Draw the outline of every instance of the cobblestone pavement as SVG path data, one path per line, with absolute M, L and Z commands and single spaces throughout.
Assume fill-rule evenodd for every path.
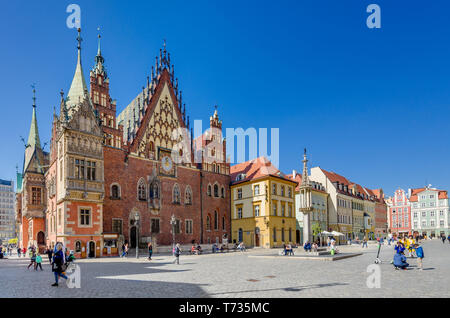
M 380 266 L 381 272 L 381 288 L 367 288 L 366 281 L 368 277 L 367 266 L 374 263 L 377 250 L 375 245 L 363 250 L 359 247 L 346 247 L 341 250 L 358 252 L 363 251 L 363 255 L 347 259 L 331 262 L 284 257 L 270 258 L 251 258 L 247 256 L 259 254 L 276 255 L 279 250 L 255 250 L 244 253 L 215 254 L 196 256 L 181 255 L 180 265 L 172 264 L 173 257 L 155 255 L 153 261 L 147 261 L 144 257 L 137 259 L 131 257 L 127 259 L 109 258 L 76 261 L 81 270 L 81 288 L 69 288 L 62 281 L 59 287 L 50 287 L 54 279 L 46 257 L 43 265 L 44 271 L 27 270 L 29 259 L 19 259 L 15 257 L 5 260 L 0 260 L 0 297 L 245 297 L 417 297 L 450 297 L 450 244 L 436 240 L 423 242 L 425 257 L 423 271 L 416 270 L 416 259 L 409 259 L 412 269 L 405 271 L 396 271 L 390 263 L 393 253 L 393 246 L 383 246 L 380 257 L 383 262 Z

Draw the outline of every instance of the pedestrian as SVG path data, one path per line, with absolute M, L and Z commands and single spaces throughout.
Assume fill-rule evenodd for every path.
M 368 248 L 367 239 L 364 237 L 362 245 L 363 249 L 364 247 Z
M 21 247 L 17 248 L 17 252 L 19 259 L 21 256 L 21 248 L 19 248 Z
M 63 270 L 63 266 L 65 262 L 65 256 L 64 256 L 62 243 L 57 243 L 55 247 L 55 248 L 52 265 L 52 270 L 54 274 L 55 279 L 55 283 L 51 285 L 57 287 L 58 285 L 58 277 L 61 277 L 67 280 L 68 279 L 66 275 L 64 275 Z
M 150 241 L 148 244 L 148 252 L 149 256 L 148 259 L 151 260 L 152 260 L 152 257 L 151 259 L 153 250 L 152 244 Z
M 172 262 L 173 264 L 177 263 L 179 266 L 179 257 L 182 251 L 181 250 L 179 243 L 177 243 L 174 250 L 174 254 L 175 258 L 173 262 Z
M 424 254 L 422 246 L 418 245 L 420 244 L 416 244 L 414 245 L 416 252 L 418 268 L 419 270 L 423 270 L 423 262 Z
M 445 244 L 446 237 L 444 236 L 446 235 L 442 235 L 441 237 L 443 245 L 444 244 Z
M 32 252 L 30 260 L 30 264 L 28 265 L 27 269 L 29 269 L 29 267 L 33 265 L 35 269 L 36 265 L 36 254 L 33 252 Z
M 50 265 L 52 264 L 52 260 L 53 252 L 51 248 L 49 247 L 47 247 L 46 253 L 48 257 Z
M 447 239 L 450 245 L 450 233 L 447 238 Z
M 41 262 L 42 264 L 42 258 L 39 252 L 38 254 L 37 252 L 36 261 L 35 269 L 37 272 L 37 268 L 40 267 L 41 271 L 43 270 L 42 267 Z

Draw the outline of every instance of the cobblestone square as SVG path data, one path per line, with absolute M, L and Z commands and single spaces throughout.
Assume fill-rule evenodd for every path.
M 64 282 L 58 287 L 51 287 L 53 276 L 47 259 L 43 265 L 44 271 L 27 270 L 28 258 L 18 259 L 14 256 L 0 261 L 0 274 L 1 280 L 0 297 L 173 297 L 236 297 L 240 298 L 261 297 L 444 297 L 450 297 L 450 244 L 434 240 L 423 242 L 425 255 L 423 272 L 416 269 L 416 259 L 407 258 L 412 268 L 406 271 L 396 271 L 390 263 L 393 253 L 393 246 L 383 246 L 380 256 L 381 260 L 381 288 L 367 288 L 366 281 L 368 276 L 367 266 L 374 263 L 377 249 L 375 244 L 370 244 L 368 249 L 363 249 L 358 246 L 342 247 L 342 250 L 364 253 L 359 256 L 337 261 L 303 260 L 291 257 L 257 258 L 248 256 L 259 254 L 277 255 L 279 250 L 253 250 L 243 253 L 210 254 L 198 256 L 182 255 L 180 259 L 180 265 L 172 264 L 173 257 L 168 255 L 155 255 L 153 260 L 148 262 L 143 255 L 139 260 L 131 256 L 127 259 L 111 258 L 76 260 L 81 270 L 81 288 L 68 288 Z

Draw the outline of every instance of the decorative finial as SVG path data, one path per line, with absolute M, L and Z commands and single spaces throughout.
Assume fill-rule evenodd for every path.
M 33 99 L 32 97 L 33 101 L 33 107 L 36 107 L 36 95 L 35 84 L 34 82 L 31 86 L 33 89 Z
M 78 46 L 77 45 L 78 50 L 81 50 L 81 44 L 82 40 L 81 35 L 81 28 L 78 28 L 78 34 L 77 38 Z

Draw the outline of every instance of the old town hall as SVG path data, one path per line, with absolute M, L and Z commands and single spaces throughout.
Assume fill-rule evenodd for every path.
M 115 255 L 123 242 L 128 241 L 131 247 L 135 247 L 137 241 L 141 247 L 150 241 L 157 245 L 171 245 L 173 241 L 188 244 L 194 241 L 200 243 L 220 242 L 230 234 L 230 168 L 225 159 L 227 145 L 221 135 L 222 125 L 216 109 L 210 119 L 210 128 L 194 141 L 186 110 L 166 45 L 161 49 L 146 83 L 136 94 L 136 98 L 118 115 L 116 101 L 111 99 L 109 89 L 110 78 L 107 74 L 99 36 L 97 53 L 94 66 L 89 74 L 89 90 L 83 73 L 81 51 L 82 47 L 81 30 L 78 29 L 77 63 L 70 89 L 66 95 L 61 91 L 59 114 L 54 110 L 49 154 L 40 145 L 37 121 L 37 104 L 33 103 L 32 121 L 26 146 L 23 170 L 18 174 L 17 219 L 20 246 L 25 247 L 33 245 L 41 249 L 61 242 L 79 258 Z M 174 160 L 174 153 L 185 159 L 181 161 Z

